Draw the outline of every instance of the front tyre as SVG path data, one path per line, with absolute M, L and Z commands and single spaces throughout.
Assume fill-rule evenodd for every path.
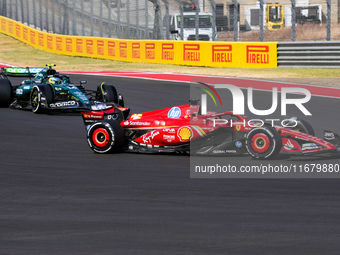
M 249 131 L 246 137 L 246 148 L 248 152 L 253 158 L 260 159 L 267 159 L 274 158 L 280 152 L 282 145 L 282 141 L 281 137 L 275 128 L 270 126 L 264 126 L 260 127 L 255 127 Z
M 32 112 L 37 113 L 43 113 L 47 109 L 49 104 L 52 103 L 53 99 L 53 88 L 47 85 L 37 85 L 32 88 L 30 96 L 30 103 L 32 108 Z
M 116 152 L 122 149 L 125 141 L 124 129 L 120 125 L 117 121 L 112 121 L 108 122 L 99 122 L 94 124 L 88 129 L 87 136 L 87 140 L 90 147 L 94 152 L 99 153 L 109 153 Z
M 97 87 L 97 91 L 98 99 L 105 103 L 108 102 L 113 102 L 116 104 L 118 104 L 118 95 L 116 89 L 113 85 L 103 83 Z

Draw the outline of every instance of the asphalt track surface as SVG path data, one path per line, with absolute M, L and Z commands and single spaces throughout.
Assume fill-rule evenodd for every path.
M 0 254 L 195 254 L 338 254 L 340 247 L 339 239 L 340 227 L 340 179 L 190 179 L 188 156 L 131 154 L 97 155 L 90 150 L 85 139 L 85 130 L 80 116 L 50 115 L 38 115 L 30 112 L 10 109 L 0 109 Z M 115 84 L 118 91 L 124 95 L 126 103 L 136 113 L 185 103 L 188 99 L 189 84 L 109 77 L 71 75 L 72 81 L 87 79 L 89 88 L 93 88 L 102 81 Z M 308 106 L 314 118 L 309 120 L 320 137 L 324 125 L 339 128 L 338 99 L 315 97 Z M 255 164 L 251 157 L 227 157 L 228 162 L 235 164 Z M 318 162 L 339 162 L 338 158 L 327 158 L 317 157 L 308 160 Z M 280 157 L 272 163 L 292 161 L 301 162 L 302 158 Z M 269 92 L 258 92 L 259 102 L 265 102 Z

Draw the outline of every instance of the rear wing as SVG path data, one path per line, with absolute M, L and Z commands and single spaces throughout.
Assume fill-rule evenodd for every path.
M 333 144 L 334 145 L 338 148 L 339 151 L 340 148 L 340 136 L 332 131 L 326 130 L 324 130 L 324 140 Z
M 7 76 L 26 77 L 32 77 L 39 72 L 45 69 L 43 68 L 35 68 L 25 67 L 27 68 L 19 67 L 4 67 L 6 68 L 1 68 L 1 74 Z

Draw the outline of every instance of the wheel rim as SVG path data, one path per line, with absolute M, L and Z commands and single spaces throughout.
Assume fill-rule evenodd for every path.
M 251 139 L 251 147 L 255 152 L 259 153 L 263 153 L 267 151 L 269 149 L 270 145 L 270 141 L 269 137 L 266 134 L 261 133 L 254 135 Z
M 37 109 L 39 104 L 38 92 L 39 91 L 35 90 L 32 92 L 31 99 L 31 103 L 33 110 Z
M 94 142 L 95 146 L 102 148 L 108 145 L 110 141 L 110 137 L 108 131 L 106 129 L 102 128 L 99 128 L 95 130 L 92 135 L 92 141 Z

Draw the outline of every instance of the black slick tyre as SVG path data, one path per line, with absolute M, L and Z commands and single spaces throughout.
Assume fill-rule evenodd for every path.
M 282 145 L 282 141 L 281 137 L 275 128 L 270 126 L 264 126 L 260 127 L 255 127 L 249 131 L 246 137 L 246 148 L 248 152 L 253 158 L 260 159 L 267 159 L 274 158 L 280 152 Z
M 0 107 L 4 108 L 9 107 L 12 101 L 12 86 L 10 81 L 6 79 L 0 79 Z
M 32 112 L 37 113 L 41 113 L 45 112 L 48 107 L 49 104 L 53 102 L 54 95 L 53 92 L 53 88 L 48 85 L 36 85 L 32 88 L 30 96 L 30 101 L 32 109 Z
M 97 94 L 99 98 L 98 99 L 105 103 L 108 102 L 113 102 L 116 104 L 118 104 L 118 95 L 116 89 L 113 85 L 107 84 L 102 84 L 97 87 Z
M 118 121 L 110 121 L 108 122 L 98 122 L 94 124 L 88 129 L 87 136 L 87 140 L 90 147 L 94 152 L 99 153 L 111 153 L 120 151 L 123 147 L 125 140 L 125 136 L 123 127 L 119 123 Z

